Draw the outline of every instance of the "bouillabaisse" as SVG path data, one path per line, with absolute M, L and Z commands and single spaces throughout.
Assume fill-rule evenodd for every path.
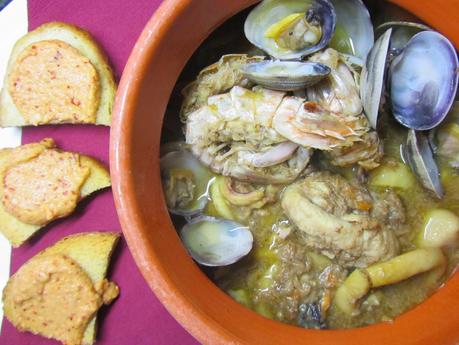
M 457 54 L 447 38 L 429 28 L 407 13 L 382 1 L 338 0 L 265 0 L 256 7 L 233 18 L 214 33 L 195 53 L 177 84 L 177 90 L 170 101 L 163 131 L 161 170 L 167 203 L 183 243 L 192 257 L 215 282 L 238 302 L 269 318 L 308 328 L 349 328 L 390 320 L 427 298 L 451 275 L 458 263 L 459 199 L 459 108 L 454 103 L 457 90 Z M 184 132 L 177 131 L 179 120 Z

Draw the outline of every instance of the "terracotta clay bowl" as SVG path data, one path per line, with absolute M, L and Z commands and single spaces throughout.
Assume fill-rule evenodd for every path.
M 117 97 L 111 136 L 111 168 L 116 206 L 125 236 L 137 264 L 151 288 L 174 317 L 193 335 L 200 341 L 207 344 L 342 344 L 362 345 L 417 344 L 435 345 L 459 343 L 459 273 L 451 278 L 446 285 L 425 302 L 389 323 L 381 323 L 360 329 L 324 331 L 306 330 L 266 319 L 240 305 L 225 294 L 209 280 L 187 254 L 181 243 L 168 214 L 163 195 L 160 178 L 159 157 L 160 135 L 165 110 L 172 90 L 180 73 L 193 52 L 212 31 L 231 16 L 256 2 L 252 0 L 166 0 L 147 24 L 132 53 L 123 74 Z M 398 0 L 393 2 L 409 10 L 446 35 L 459 47 L 459 1 L 447 0 Z

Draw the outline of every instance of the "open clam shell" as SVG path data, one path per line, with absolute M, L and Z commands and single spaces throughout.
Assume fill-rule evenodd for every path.
M 403 158 L 408 163 L 423 186 L 434 193 L 439 199 L 443 198 L 444 194 L 440 179 L 440 175 L 438 167 L 434 159 L 432 150 L 427 137 L 424 133 L 413 130 L 410 130 L 408 134 L 406 144 L 404 147 Z
M 177 151 L 171 151 L 162 156 L 160 161 L 163 186 L 169 211 L 174 214 L 185 216 L 192 216 L 201 212 L 205 207 L 208 201 L 208 187 L 213 175 L 208 168 L 203 165 L 200 161 L 184 148 L 184 144 L 174 143 L 171 147 L 183 148 Z
M 358 58 L 363 63 L 374 44 L 374 33 L 373 26 L 370 15 L 367 8 L 361 0 L 331 0 L 335 10 L 337 23 L 335 33 L 329 46 L 345 54 L 349 54 Z
M 370 124 L 373 129 L 377 129 L 377 122 L 381 101 L 383 96 L 387 62 L 389 47 L 392 33 L 392 29 L 389 29 L 376 41 L 368 56 L 365 64 L 362 69 L 360 89 L 360 94 L 364 110 Z
M 253 245 L 253 237 L 249 228 L 233 221 L 206 216 L 202 216 L 194 219 L 184 226 L 180 232 L 180 237 L 188 252 L 199 264 L 207 266 L 224 266 L 234 263 L 249 253 Z
M 428 130 L 434 128 L 442 122 L 451 108 L 457 93 L 459 63 L 456 51 L 448 39 L 436 31 L 423 31 L 411 38 L 401 54 L 394 59 L 390 68 L 391 82 L 390 80 L 392 110 L 395 118 L 404 126 L 417 130 Z
M 294 91 L 304 89 L 317 83 L 330 74 L 331 70 L 328 66 L 319 63 L 311 62 L 283 61 L 263 61 L 244 65 L 240 67 L 245 77 L 257 84 L 269 89 L 284 91 Z
M 380 25 L 375 29 L 375 33 L 377 37 L 378 37 L 392 27 L 392 35 L 390 45 L 390 50 L 393 55 L 399 55 L 413 36 L 422 31 L 430 31 L 431 28 L 423 24 L 419 23 L 404 21 L 389 21 L 391 22 L 386 22 Z
M 247 39 L 254 45 L 263 50 L 271 56 L 278 59 L 287 60 L 297 60 L 314 53 L 326 47 L 330 41 L 335 30 L 336 20 L 335 12 L 332 4 L 327 0 L 264 0 L 256 7 L 251 12 L 245 21 L 244 30 Z M 308 45 L 303 48 L 297 49 L 291 49 L 282 47 L 272 38 L 266 36 L 267 30 L 273 25 L 281 21 L 290 15 L 300 13 L 305 13 L 305 15 L 312 18 L 319 23 L 321 30 L 321 36 L 319 42 L 311 46 Z

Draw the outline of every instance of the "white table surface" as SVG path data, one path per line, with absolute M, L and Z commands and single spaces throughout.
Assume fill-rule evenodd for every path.
M 27 0 L 13 0 L 9 5 L 0 12 L 0 87 L 3 83 L 3 80 L 10 52 L 17 39 L 24 35 L 27 31 L 28 26 L 27 9 Z M 0 233 L 0 292 L 2 291 L 9 277 L 10 267 L 11 247 L 6 239 Z M 0 148 L 9 147 L 14 147 L 20 145 L 21 141 L 21 130 L 17 128 L 0 129 Z M 0 297 L 0 330 L 3 318 L 3 309 Z

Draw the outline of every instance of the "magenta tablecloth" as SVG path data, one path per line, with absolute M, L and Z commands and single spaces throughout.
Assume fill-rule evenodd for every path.
M 100 312 L 100 324 L 97 344 L 104 345 L 180 344 L 195 344 L 196 342 L 168 313 L 152 293 L 137 268 L 123 238 L 119 244 L 113 258 L 109 277 L 120 286 L 121 294 L 114 304 Z M 75 24 L 91 32 L 107 52 L 116 74 L 119 79 L 132 48 L 143 27 L 162 0 L 29 0 L 29 31 L 48 21 L 62 21 Z M 16 271 L 24 262 L 41 250 L 69 234 L 97 230 L 110 230 L 121 231 L 114 206 L 111 190 L 106 190 L 82 202 L 79 206 L 77 212 L 70 217 L 52 223 L 30 242 L 22 247 L 13 251 L 12 272 Z M 46 126 L 34 128 L 25 128 L 23 132 L 23 143 L 41 140 L 46 137 L 53 137 L 61 148 L 95 156 L 108 166 L 109 154 L 109 129 L 95 126 Z M 17 332 L 9 322 L 5 320 L 0 341 L 2 345 L 56 344 L 58 343 L 25 333 Z

